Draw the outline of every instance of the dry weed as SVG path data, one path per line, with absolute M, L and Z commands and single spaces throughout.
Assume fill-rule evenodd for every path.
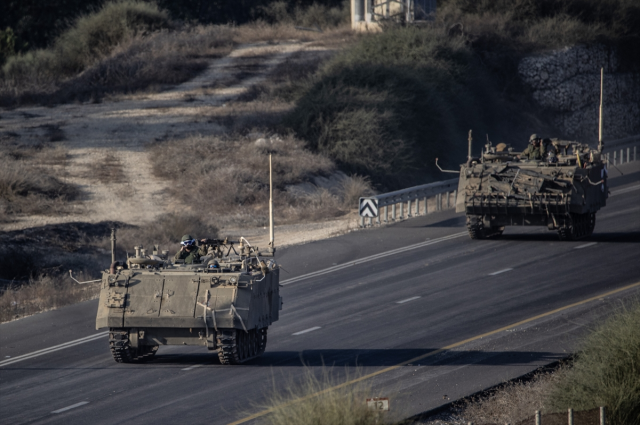
M 0 322 L 10 321 L 37 313 L 58 308 L 67 305 L 95 298 L 99 295 L 99 283 L 79 285 L 71 280 L 68 276 L 63 274 L 58 276 L 40 276 L 30 279 L 27 284 L 7 287 L 0 295 Z M 91 277 L 83 273 L 79 273 L 77 277 L 79 281 L 91 280 Z
M 499 388 L 486 398 L 470 400 L 463 408 L 461 415 L 465 420 L 480 424 L 488 423 L 495 424 L 515 424 L 529 417 L 537 410 L 548 410 L 547 396 L 562 375 L 562 370 L 538 374 L 531 381 L 516 381 L 510 382 Z
M 87 165 L 87 169 L 84 175 L 84 177 L 97 180 L 104 184 L 112 184 L 123 183 L 127 180 L 124 171 L 124 167 L 121 159 L 114 154 L 109 152 L 95 159 L 91 164 Z
M 272 411 L 266 418 L 267 423 L 273 425 L 298 425 L 303 424 L 326 425 L 375 425 L 385 423 L 384 413 L 368 409 L 365 403 L 366 398 L 374 397 L 370 385 L 362 382 L 339 388 L 335 388 L 344 381 L 352 380 L 360 376 L 357 370 L 354 375 L 348 373 L 341 379 L 335 378 L 333 369 L 323 367 L 319 377 L 309 368 L 300 383 L 290 382 L 285 391 L 274 389 L 269 402 L 265 407 Z

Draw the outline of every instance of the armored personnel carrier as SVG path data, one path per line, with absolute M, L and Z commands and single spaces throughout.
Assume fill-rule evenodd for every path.
M 272 165 L 270 155 L 269 248 L 263 251 L 253 246 L 244 237 L 237 241 L 206 239 L 201 241 L 203 254 L 198 263 L 185 264 L 183 260 L 169 260 L 168 251 L 160 251 L 157 244 L 150 254 L 141 246 L 134 247 L 135 254 L 122 262 L 116 261 L 116 240 L 114 228 L 111 236 L 112 262 L 110 268 L 102 273 L 100 297 L 96 320 L 96 329 L 109 327 L 109 345 L 115 361 L 125 363 L 142 361 L 155 355 L 160 345 L 194 345 L 217 351 L 221 364 L 239 364 L 261 355 L 266 349 L 268 327 L 279 318 L 279 311 L 282 307 L 282 299 L 279 294 L 279 267 L 273 258 L 275 253 L 273 217 Z
M 546 155 L 540 160 L 520 159 L 520 155 L 507 145 L 495 147 L 488 142 L 480 157 L 472 157 L 470 147 L 468 161 L 461 165 L 456 212 L 465 212 L 468 231 L 472 240 L 500 236 L 506 226 L 545 226 L 550 230 L 557 231 L 561 240 L 574 240 L 591 236 L 596 222 L 596 212 L 605 205 L 608 197 L 607 172 L 601 157 L 602 148 L 594 149 L 583 143 L 554 139 L 544 139 Z
M 266 347 L 268 326 L 278 319 L 282 303 L 279 293 L 279 268 L 273 259 L 266 260 L 261 257 L 273 257 L 275 248 L 262 252 L 242 238 L 239 242 L 212 239 L 206 240 L 206 255 L 200 264 L 184 264 L 184 260 L 169 260 L 167 251 L 159 252 L 157 245 L 149 255 L 142 246 L 135 246 L 135 254 L 123 262 L 114 261 L 109 270 L 103 271 L 96 323 L 96 329 L 108 327 L 110 348 L 115 361 L 125 363 L 141 361 L 154 355 L 160 345 L 197 345 L 216 351 L 222 364 L 239 364 L 263 354 Z M 115 233 L 112 238 L 115 246 Z

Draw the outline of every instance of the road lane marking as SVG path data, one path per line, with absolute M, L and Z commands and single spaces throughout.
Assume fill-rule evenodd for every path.
M 51 412 L 51 413 L 55 414 L 64 412 L 87 404 L 90 402 L 84 401 L 69 406 L 64 408 L 59 409 Z
M 286 285 L 340 270 L 357 265 L 372 261 L 389 256 L 435 244 L 469 235 L 467 231 L 455 234 L 435 239 L 407 246 L 377 254 L 366 257 L 343 264 L 327 268 L 319 271 L 313 272 L 280 282 L 281 285 Z
M 417 299 L 422 297 L 420 296 L 414 296 L 416 297 L 409 298 L 404 300 L 398 301 L 395 303 L 401 304 Z
M 506 272 L 513 270 L 513 268 L 508 268 L 506 269 L 505 269 L 491 273 L 490 272 L 489 276 L 493 276 Z
M 305 330 L 294 333 L 291 335 L 299 335 L 310 332 L 314 331 L 321 328 L 322 327 L 317 326 Z
M 592 246 L 597 244 L 597 242 L 593 242 L 589 243 L 575 247 L 574 249 L 580 249 Z
M 0 361 L 0 367 L 6 366 L 15 363 L 64 349 L 68 348 L 88 342 L 96 340 L 108 335 L 109 331 L 107 331 L 96 334 L 75 340 L 62 344 L 29 353 L 6 360 Z
M 344 264 L 331 267 L 315 272 L 310 273 L 280 282 L 281 285 L 285 285 L 336 271 L 382 258 L 430 245 L 458 238 L 467 235 L 467 231 L 459 233 L 403 247 L 393 250 L 367 257 Z M 97 334 L 56 346 L 40 350 L 27 354 L 6 360 L 0 362 L 0 367 L 46 354 L 98 339 L 103 336 L 108 334 L 108 331 Z
M 286 407 L 299 402 L 366 380 L 391 371 L 395 370 L 412 363 L 417 363 L 426 358 L 431 357 L 451 349 L 457 348 L 471 342 L 503 332 L 551 315 L 612 295 L 634 288 L 640 287 L 640 281 L 636 283 L 620 288 L 577 302 L 543 313 L 492 331 L 463 340 L 397 364 L 343 383 L 304 397 L 286 402 L 278 406 L 263 410 L 254 414 L 230 423 L 227 425 L 238 425 L 266 415 L 280 408 Z
M 635 185 L 637 186 L 633 186 L 622 189 L 612 192 L 610 196 L 615 196 L 617 195 L 626 193 L 640 189 L 640 185 Z
M 203 364 L 195 364 L 197 365 L 193 365 L 189 367 L 181 369 L 183 371 L 187 371 L 203 366 Z

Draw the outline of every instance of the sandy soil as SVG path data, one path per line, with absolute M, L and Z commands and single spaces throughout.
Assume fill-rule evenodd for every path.
M 2 225 L 2 230 L 16 230 L 43 225 L 78 221 L 94 223 L 109 220 L 115 220 L 133 224 L 141 224 L 153 220 L 157 215 L 175 210 L 176 206 L 165 189 L 172 183 L 154 178 L 145 144 L 191 133 L 209 134 L 222 132 L 226 129 L 208 119 L 229 101 L 266 77 L 267 73 L 295 52 L 327 49 L 302 42 L 290 41 L 277 43 L 259 43 L 239 46 L 226 57 L 212 61 L 207 70 L 192 80 L 157 94 L 126 96 L 96 104 L 89 103 L 60 105 L 52 108 L 39 106 L 3 110 L 0 115 L 0 131 L 18 138 L 21 143 L 36 143 L 46 137 L 46 130 L 58 126 L 63 133 L 63 141 L 57 142 L 69 151 L 69 162 L 59 165 L 56 174 L 81 187 L 85 196 L 73 213 L 63 216 L 21 216 L 16 222 Z M 353 215 L 329 222 L 305 225 L 284 226 L 277 231 L 288 233 L 286 240 L 300 242 L 347 232 L 357 221 Z M 121 163 L 124 176 L 114 181 L 100 182 L 91 172 L 107 155 L 112 155 Z M 253 56 L 254 72 L 244 72 L 245 78 L 238 81 L 237 75 L 248 67 Z M 252 229 L 248 235 L 259 239 L 267 234 L 263 229 Z M 229 229 L 228 233 L 237 233 L 238 229 Z

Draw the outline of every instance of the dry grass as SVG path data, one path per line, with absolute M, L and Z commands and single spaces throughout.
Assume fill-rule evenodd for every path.
M 531 380 L 510 382 L 499 388 L 486 398 L 468 400 L 462 408 L 460 415 L 466 421 L 481 424 L 515 424 L 529 417 L 537 410 L 546 410 L 548 406 L 547 397 L 553 385 L 561 379 L 563 368 L 558 371 L 540 373 Z
M 71 208 L 71 202 L 80 197 L 80 189 L 76 186 L 65 182 L 51 174 L 49 167 L 45 168 L 23 159 L 19 160 L 12 159 L 10 154 L 0 153 L 0 159 L 3 163 L 0 173 L 0 221 L 9 221 L 17 214 L 33 214 L 54 215 L 63 214 Z M 20 154 L 30 155 L 28 150 L 16 150 Z M 42 165 L 54 159 L 48 158 Z M 39 153 L 37 157 L 47 157 Z
M 332 390 L 328 390 L 343 382 L 332 376 L 332 368 L 323 368 L 320 377 L 315 375 L 312 370 L 308 369 L 305 374 L 302 382 L 296 383 L 291 382 L 285 391 L 279 391 L 274 388 L 273 393 L 267 406 L 261 406 L 273 410 L 266 418 L 266 424 L 275 425 L 376 425 L 385 423 L 383 412 L 378 412 L 368 409 L 364 399 L 373 397 L 371 387 L 363 383 L 356 384 Z M 355 377 L 348 376 L 342 379 L 347 381 Z
M 307 151 L 303 143 L 290 136 L 264 138 L 259 143 L 253 133 L 246 136 L 197 136 L 155 144 L 149 147 L 155 175 L 161 178 L 175 181 L 171 191 L 184 207 L 185 213 L 199 212 L 203 219 L 213 222 L 220 226 L 241 221 L 249 226 L 264 226 L 267 222 L 268 190 L 269 184 L 268 155 L 273 154 L 274 182 L 274 198 L 280 225 L 301 220 L 325 219 L 343 214 L 346 203 L 352 208 L 352 199 L 359 189 L 365 192 L 371 190 L 366 179 L 355 177 L 344 183 L 344 190 L 331 192 L 321 188 L 300 196 L 291 195 L 287 190 L 288 186 L 310 181 L 315 176 L 332 174 L 335 170 L 333 163 L 325 157 Z M 350 200 L 345 201 L 347 192 Z
M 123 164 L 121 158 L 110 152 L 107 152 L 94 160 L 91 164 L 87 165 L 87 170 L 82 177 L 94 179 L 104 184 L 114 184 L 123 183 L 126 181 L 126 177 Z
M 99 295 L 99 283 L 79 285 L 63 274 L 56 276 L 40 276 L 30 279 L 27 284 L 7 287 L 0 295 L 0 322 L 10 321 L 37 313 L 58 308 L 67 305 L 95 298 Z M 80 272 L 76 277 L 79 281 L 90 280 L 89 276 Z

